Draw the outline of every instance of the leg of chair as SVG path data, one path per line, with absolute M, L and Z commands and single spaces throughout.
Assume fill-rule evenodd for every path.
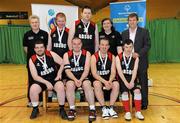
M 47 91 L 43 91 L 43 108 L 45 111 L 46 113 L 47 109 Z

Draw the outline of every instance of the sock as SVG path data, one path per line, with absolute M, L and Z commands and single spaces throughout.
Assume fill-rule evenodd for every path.
M 112 105 L 111 104 L 109 108 L 113 109 L 114 106 Z
M 134 94 L 134 100 L 136 112 L 137 112 L 141 110 L 141 94 Z
M 95 105 L 90 105 L 89 108 L 91 110 L 95 110 Z
M 38 107 L 39 102 L 31 102 L 33 107 Z
M 130 112 L 130 104 L 128 94 L 122 94 L 122 101 L 125 112 Z
M 71 105 L 73 106 L 70 106 L 70 110 L 75 110 L 75 105 Z

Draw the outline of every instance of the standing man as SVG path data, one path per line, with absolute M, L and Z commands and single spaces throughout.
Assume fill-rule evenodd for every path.
M 110 46 L 109 45 L 109 40 L 104 38 L 102 39 L 100 39 L 99 51 L 92 55 L 91 62 L 91 71 L 94 78 L 93 84 L 96 97 L 100 104 L 102 108 L 102 118 L 105 119 L 109 119 L 110 117 L 117 118 L 118 116 L 118 114 L 114 111 L 113 107 L 115 102 L 116 102 L 119 92 L 119 82 L 115 79 L 116 73 L 115 63 L 115 59 L 114 55 L 111 54 L 113 53 L 108 52 Z M 110 107 L 106 106 L 105 104 L 105 100 L 110 100 Z M 104 86 L 106 88 L 105 93 L 103 90 Z
M 150 39 L 148 30 L 144 29 L 145 28 L 138 27 L 138 15 L 135 13 L 131 13 L 128 17 L 128 19 L 129 29 L 126 30 L 122 32 L 122 37 L 124 42 L 127 39 L 131 39 L 133 41 L 134 47 L 133 52 L 134 50 L 133 57 L 135 58 L 139 57 L 139 66 L 137 76 L 141 86 L 142 100 L 142 107 L 140 107 L 144 110 L 147 109 L 148 103 L 148 72 L 147 74 L 148 66 L 148 52 L 150 48 L 151 44 L 150 43 Z
M 91 21 L 92 12 L 90 7 L 86 6 L 83 8 L 82 9 L 82 14 L 81 12 L 82 19 L 77 20 L 73 25 L 72 23 L 72 28 L 70 30 L 68 40 L 68 44 L 70 51 L 72 48 L 72 42 L 71 42 L 73 38 L 73 37 L 77 37 L 81 39 L 82 40 L 82 44 L 83 44 L 82 48 L 88 51 L 92 54 L 94 54 L 94 52 L 98 50 L 99 42 L 98 32 L 98 28 L 96 24 L 95 23 Z
M 29 18 L 29 22 L 31 27 L 31 30 L 28 31 L 24 34 L 23 43 L 24 50 L 27 55 L 27 61 L 28 77 L 28 93 L 27 91 L 28 99 L 29 101 L 30 102 L 29 91 L 30 87 L 32 83 L 30 83 L 34 80 L 33 79 L 30 73 L 29 67 L 28 63 L 29 65 L 29 60 L 31 56 L 35 54 L 34 49 L 34 45 L 37 40 L 42 40 L 46 48 L 48 44 L 48 34 L 47 32 L 40 29 L 40 22 L 39 17 L 35 15 L 31 15 Z M 28 103 L 29 104 L 26 106 L 31 106 L 31 104 L 32 103 Z M 41 96 L 40 99 L 42 102 Z
M 91 56 L 89 52 L 83 49 L 82 48 L 82 43 L 81 39 L 77 38 L 73 38 L 72 43 L 72 50 L 71 50 L 64 54 L 64 67 L 66 74 L 68 78 L 66 84 L 66 94 L 70 109 L 68 113 L 68 118 L 70 121 L 74 120 L 76 115 L 75 106 L 75 90 L 80 87 L 84 90 L 85 96 L 89 104 L 89 120 L 92 121 L 96 120 L 95 108 L 94 95 L 93 89 L 91 85 L 91 81 L 89 79 L 90 64 Z
M 29 60 L 29 64 L 30 72 L 34 80 L 33 79 L 32 84 L 30 87 L 30 97 L 33 108 L 33 110 L 31 114 L 30 119 L 32 119 L 36 118 L 39 112 L 38 106 L 39 102 L 39 94 L 46 89 L 50 91 L 54 90 L 56 91 L 59 105 L 59 114 L 62 118 L 63 119 L 67 119 L 67 117 L 66 113 L 64 109 L 65 98 L 65 94 L 64 85 L 62 81 L 61 80 L 63 68 L 64 67 L 63 63 L 63 59 L 55 53 L 54 52 L 45 50 L 45 46 L 43 41 L 42 40 L 38 40 L 35 42 L 35 46 L 34 49 L 36 54 L 32 55 L 30 59 Z M 60 66 L 59 70 L 57 70 L 56 65 L 57 64 L 61 65 Z

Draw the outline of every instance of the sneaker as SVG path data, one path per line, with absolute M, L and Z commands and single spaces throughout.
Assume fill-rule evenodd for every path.
M 109 117 L 109 112 L 108 107 L 103 107 L 102 110 L 102 118 L 106 120 L 108 120 L 110 116 Z
M 91 122 L 96 120 L 96 111 L 94 110 L 90 110 L 89 113 L 89 121 L 91 121 Z
M 139 111 L 135 113 L 135 117 L 140 120 L 144 120 L 144 117 L 140 111 Z
M 73 121 L 75 119 L 76 115 L 76 111 L 71 109 L 70 109 L 68 113 L 68 119 L 69 121 Z
M 68 117 L 64 108 L 60 108 L 59 110 L 59 114 L 61 117 L 61 118 L 65 120 L 69 118 Z
M 117 118 L 118 117 L 117 113 L 112 109 L 114 108 L 109 108 L 109 115 L 114 118 Z
M 124 116 L 125 120 L 130 121 L 132 119 L 131 114 L 130 112 L 126 112 Z
M 35 119 L 39 113 L 39 111 L 38 106 L 37 108 L 33 108 L 32 112 L 30 116 L 30 119 Z

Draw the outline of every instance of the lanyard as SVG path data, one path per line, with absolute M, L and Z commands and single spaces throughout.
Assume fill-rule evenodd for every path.
M 100 51 L 99 50 L 98 54 L 100 58 L 102 65 L 103 69 L 106 70 L 106 65 L 108 56 L 106 52 L 105 60 L 103 61 Z
M 132 57 L 132 52 L 128 60 L 128 64 L 126 61 L 125 54 L 123 52 L 123 58 L 126 68 L 126 70 L 129 69 L 129 65 L 131 61 Z
M 61 45 L 62 41 L 62 39 L 64 32 L 65 28 L 64 26 L 60 35 L 60 30 L 57 26 L 58 30 L 57 28 L 58 36 L 58 40 Z
M 78 66 L 79 66 L 79 62 L 82 52 L 81 50 L 80 53 L 78 56 L 77 61 L 76 58 L 75 53 L 73 53 L 74 63 L 75 67 Z
M 48 67 L 46 63 L 46 55 L 45 55 L 40 58 L 38 55 L 36 55 L 37 59 L 41 62 L 45 71 L 46 71 Z M 45 58 L 44 59 L 44 60 L 43 62 L 41 58 Z

